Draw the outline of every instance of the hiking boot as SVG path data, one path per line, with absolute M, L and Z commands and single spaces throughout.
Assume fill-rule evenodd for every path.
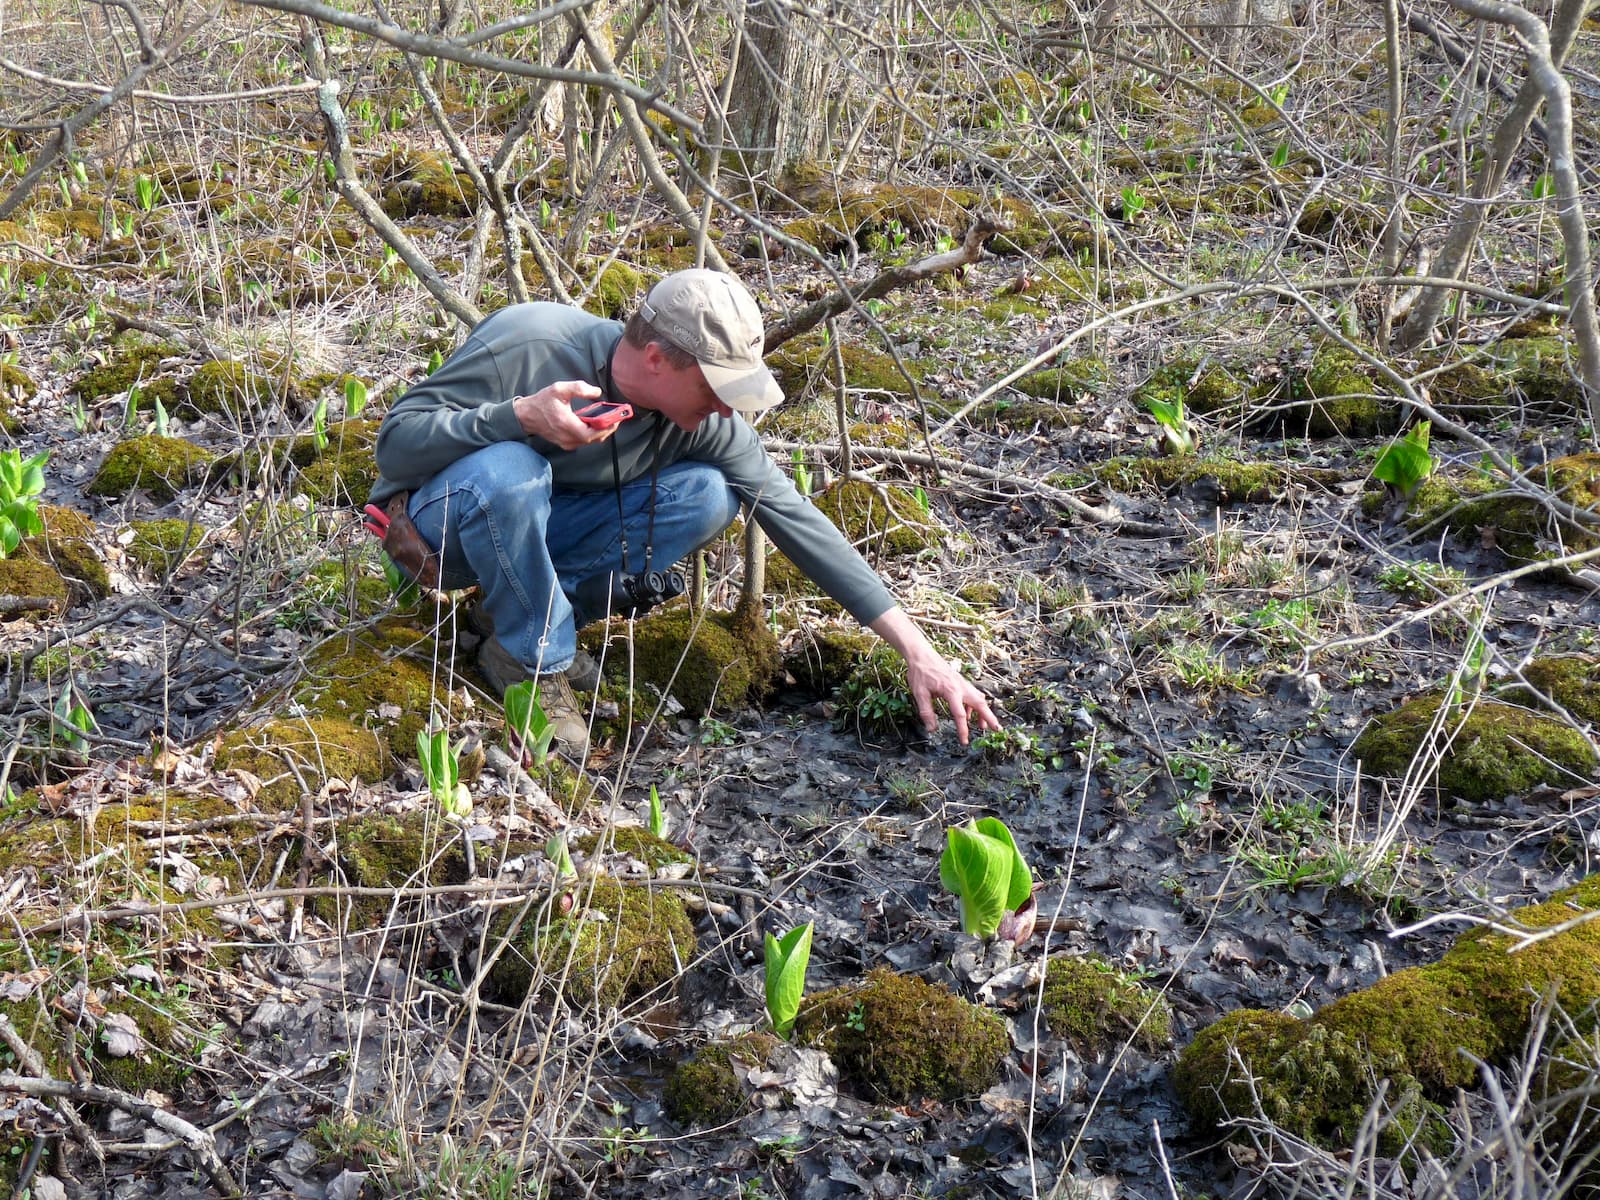
M 555 732 L 554 741 L 572 758 L 580 762 L 588 750 L 588 730 L 566 672 L 555 672 L 534 676 L 523 663 L 512 655 L 495 636 L 486 637 L 478 650 L 477 661 L 480 672 L 501 699 L 510 687 L 525 680 L 536 679 L 538 700 Z

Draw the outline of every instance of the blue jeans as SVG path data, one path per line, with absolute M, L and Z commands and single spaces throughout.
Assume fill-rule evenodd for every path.
M 498 637 L 508 651 L 536 673 L 565 670 L 576 653 L 576 622 L 604 615 L 574 613 L 572 594 L 576 586 L 594 575 L 622 571 L 616 490 L 578 491 L 554 488 L 548 460 L 522 442 L 501 442 L 479 450 L 446 467 L 412 494 L 408 510 L 420 534 L 436 549 L 441 549 L 442 588 L 453 589 L 478 584 Z M 656 494 L 652 568 L 661 571 L 721 534 L 738 515 L 738 501 L 717 469 L 703 464 L 683 462 L 661 469 Z M 643 571 L 651 488 L 648 476 L 622 488 L 630 571 Z

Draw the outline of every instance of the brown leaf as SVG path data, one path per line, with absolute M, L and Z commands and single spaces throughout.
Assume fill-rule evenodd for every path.
M 144 1042 L 137 1023 L 131 1016 L 123 1013 L 110 1013 L 105 1017 L 101 1031 L 101 1037 L 105 1044 L 108 1054 L 115 1058 L 127 1057 L 139 1051 L 143 1046 Z

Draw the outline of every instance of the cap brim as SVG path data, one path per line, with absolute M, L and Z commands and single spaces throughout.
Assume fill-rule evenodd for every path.
M 784 400 L 784 395 L 774 376 L 765 365 L 758 362 L 754 369 L 725 367 L 701 361 L 700 366 L 706 380 L 721 401 L 730 408 L 743 413 L 758 413 L 776 406 Z

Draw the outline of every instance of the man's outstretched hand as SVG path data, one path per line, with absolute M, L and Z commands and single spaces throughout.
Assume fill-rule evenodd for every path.
M 524 433 L 536 436 L 565 450 L 572 450 L 584 445 L 603 441 L 614 433 L 613 428 L 595 429 L 581 420 L 573 413 L 574 401 L 580 406 L 603 397 L 601 389 L 585 381 L 567 380 L 550 384 L 534 394 L 516 397 L 513 406 Z
M 923 726 L 930 735 L 936 733 L 938 722 L 936 700 L 942 701 L 952 717 L 961 745 L 969 744 L 971 727 L 975 723 L 985 730 L 997 731 L 1001 728 L 984 695 L 929 643 L 903 609 L 895 606 L 871 623 L 871 628 L 897 649 L 906 662 L 908 686 Z

